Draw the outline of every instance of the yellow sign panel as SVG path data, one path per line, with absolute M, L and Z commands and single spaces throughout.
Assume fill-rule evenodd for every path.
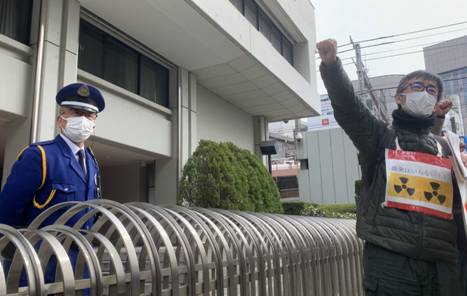
M 453 200 L 453 188 L 451 184 L 428 178 L 410 175 L 407 175 L 391 172 L 388 177 L 387 184 L 387 195 L 389 196 L 402 198 L 415 201 L 434 205 L 438 205 L 449 208 L 452 208 Z

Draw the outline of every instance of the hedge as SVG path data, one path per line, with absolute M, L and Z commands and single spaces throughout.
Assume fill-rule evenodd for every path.
M 195 151 L 186 164 L 183 170 L 183 175 L 180 181 L 178 200 L 179 204 L 209 208 L 218 208 L 247 211 L 282 213 L 282 208 L 279 192 L 275 182 L 262 162 L 248 150 L 242 149 L 229 142 L 223 143 L 217 143 L 212 141 L 202 140 Z
M 356 205 L 352 203 L 353 204 L 338 204 L 320 205 L 312 203 L 296 202 L 290 203 L 284 203 L 283 206 L 285 214 L 309 216 L 320 217 L 339 218 L 343 218 L 356 219 Z

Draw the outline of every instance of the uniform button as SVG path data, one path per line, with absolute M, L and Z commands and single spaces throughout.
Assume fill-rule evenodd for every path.
M 68 188 L 64 188 L 64 191 L 68 191 L 69 189 Z

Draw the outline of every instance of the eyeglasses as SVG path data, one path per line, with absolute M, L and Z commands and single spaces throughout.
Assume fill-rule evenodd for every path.
M 78 116 L 83 116 L 91 120 L 96 120 L 98 116 L 97 113 L 90 112 L 78 109 L 70 108 L 73 113 Z
M 438 87 L 433 84 L 429 84 L 425 85 L 421 82 L 415 82 L 408 84 L 404 89 L 404 90 L 409 88 L 411 90 L 417 92 L 421 92 L 425 90 L 426 90 L 427 93 L 434 96 L 437 96 L 439 92 Z

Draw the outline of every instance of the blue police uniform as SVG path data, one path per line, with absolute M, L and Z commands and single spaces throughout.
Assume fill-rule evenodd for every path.
M 87 173 L 86 175 L 68 145 L 60 136 L 56 136 L 55 140 L 32 144 L 19 155 L 18 159 L 12 168 L 11 173 L 0 195 L 0 223 L 6 224 L 17 227 L 27 227 L 41 212 L 58 203 L 68 201 L 84 201 L 95 198 L 98 193 L 98 187 L 99 171 L 97 163 L 90 149 L 86 148 L 86 161 Z M 93 113 L 101 112 L 105 107 L 105 102 L 99 90 L 93 86 L 81 83 L 74 83 L 64 87 L 57 93 L 56 100 L 58 105 Z M 43 222 L 43 226 L 53 223 L 65 210 L 57 212 Z M 85 213 L 76 216 L 70 221 L 71 225 Z
M 79 163 L 68 144 L 59 134 L 54 140 L 32 144 L 19 154 L 17 161 L 13 165 L 11 172 L 0 195 L 0 223 L 6 224 L 20 228 L 26 227 L 41 213 L 55 204 L 68 201 L 85 201 L 93 199 L 99 196 L 99 167 L 90 148 L 85 148 L 85 170 Z M 67 107 L 87 113 L 98 113 L 104 109 L 105 103 L 102 95 L 97 88 L 83 83 L 74 83 L 64 87 L 57 93 L 56 100 L 59 105 Z M 56 261 L 52 259 L 47 266 L 45 276 L 46 282 L 54 281 Z M 50 216 L 41 225 L 45 226 L 51 224 L 68 209 L 61 209 Z M 83 211 L 71 218 L 67 224 L 71 226 L 87 212 Z M 69 255 L 73 265 L 76 260 L 77 250 L 72 248 Z M 4 270 L 8 272 L 11 258 L 6 257 L 4 261 Z M 84 228 L 89 228 L 93 221 L 89 220 L 85 225 Z M 23 273 L 21 283 L 25 284 L 26 278 Z
M 99 169 L 91 151 L 88 147 L 85 152 L 86 157 L 87 177 L 68 145 L 61 136 L 57 136 L 54 140 L 30 145 L 19 157 L 13 167 L 3 190 L 0 194 L 0 222 L 17 227 L 26 227 L 41 213 L 48 208 L 60 202 L 73 201 L 86 201 L 97 197 L 97 184 Z M 50 216 L 43 225 L 51 224 L 67 209 L 63 209 Z M 85 213 L 81 213 L 72 219 L 70 224 L 75 222 Z M 45 153 L 46 164 L 43 168 L 43 157 L 41 147 Z

